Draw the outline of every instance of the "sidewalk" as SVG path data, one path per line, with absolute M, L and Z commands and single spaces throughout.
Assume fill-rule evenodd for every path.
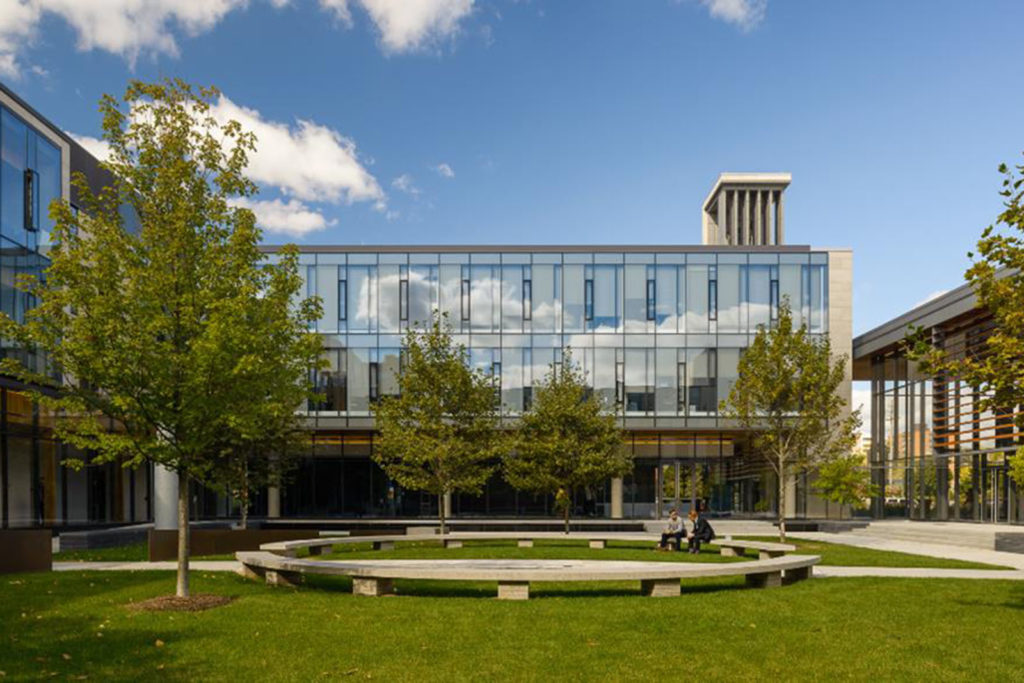
M 786 535 L 794 538 L 880 550 L 890 551 L 948 559 L 967 561 L 1011 567 L 1024 572 L 1024 554 L 940 544 L 890 539 L 880 536 L 870 535 L 869 530 L 855 534 L 848 533 L 792 532 Z
M 177 563 L 172 561 L 150 562 L 139 562 L 86 561 L 82 562 L 53 562 L 53 571 L 144 571 L 149 570 L 172 571 L 177 569 Z M 242 566 L 239 562 L 232 560 L 222 560 L 218 561 L 193 561 L 189 563 L 190 569 L 200 571 L 223 571 L 238 572 Z
M 866 567 L 822 566 L 814 566 L 813 578 L 857 577 L 918 578 L 983 579 L 1024 580 L 1024 571 L 1016 570 L 984 570 L 962 569 L 922 568 Z

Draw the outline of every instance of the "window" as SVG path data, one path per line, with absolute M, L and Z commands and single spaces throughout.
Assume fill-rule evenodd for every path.
M 369 362 L 369 375 L 368 379 L 369 383 L 369 401 L 372 403 L 378 401 L 380 397 L 380 366 L 379 362 Z
M 461 320 L 467 323 L 470 319 L 470 306 L 471 282 L 469 278 L 464 276 L 461 282 Z
M 24 174 L 24 229 L 30 231 L 36 231 L 38 228 L 37 218 L 38 212 L 38 189 L 37 176 L 36 172 L 31 169 L 25 169 Z
M 342 279 L 338 281 L 338 317 L 341 322 L 347 320 L 347 280 Z
M 594 282 L 592 278 L 587 278 L 584 283 L 584 316 L 586 321 L 592 321 L 594 317 Z
M 682 415 L 686 415 L 686 362 L 679 362 L 677 365 L 677 412 Z
M 615 378 L 615 390 L 616 402 L 622 406 L 625 402 L 625 368 L 622 349 L 616 349 Z
M 656 282 L 653 278 L 646 281 L 646 318 L 648 321 L 652 321 L 656 319 Z
M 494 403 L 495 409 L 500 411 L 501 407 L 502 367 L 501 362 L 493 361 L 491 368 L 491 377 L 494 394 Z
M 533 366 L 532 367 L 533 358 L 532 349 L 526 348 L 522 351 L 523 381 L 523 410 L 528 411 L 532 405 L 532 388 Z
M 523 316 L 523 320 L 526 321 L 532 320 L 532 280 L 528 279 L 523 280 L 522 294 L 523 300 L 522 304 Z
M 399 292 L 399 319 L 403 322 L 407 322 L 409 318 L 409 275 L 407 266 L 402 266 L 400 271 Z
M 709 277 L 708 286 L 708 319 L 712 321 L 717 320 L 718 306 L 717 267 L 711 266 L 708 270 Z
M 773 324 L 778 321 L 779 307 L 779 278 L 777 266 L 772 266 L 771 271 L 769 292 L 770 292 L 770 320 Z

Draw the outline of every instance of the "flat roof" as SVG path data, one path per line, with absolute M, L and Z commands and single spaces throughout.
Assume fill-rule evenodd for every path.
M 481 245 L 449 244 L 419 245 L 297 245 L 301 253 L 331 253 L 340 252 L 363 253 L 377 252 L 388 253 L 481 253 L 496 252 L 519 253 L 585 253 L 589 252 L 600 253 L 652 253 L 656 252 L 679 253 L 714 253 L 719 252 L 742 253 L 808 253 L 812 251 L 848 251 L 848 248 L 818 248 L 807 245 L 776 245 L 758 246 L 744 245 L 738 246 L 720 245 Z M 270 253 L 278 250 L 284 245 L 261 245 L 261 250 Z
M 702 204 L 702 208 L 706 210 L 711 201 L 718 193 L 722 185 L 750 185 L 754 186 L 761 185 L 768 187 L 780 186 L 785 187 L 791 183 L 792 179 L 791 173 L 785 172 L 759 173 L 737 172 L 722 172 L 718 177 Z

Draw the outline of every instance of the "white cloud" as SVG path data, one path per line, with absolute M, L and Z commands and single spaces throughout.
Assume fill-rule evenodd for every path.
M 267 200 L 257 200 L 246 198 L 240 198 L 232 201 L 233 205 L 249 209 L 255 214 L 258 225 L 268 232 L 283 233 L 300 237 L 312 232 L 322 230 L 328 226 L 333 225 L 336 221 L 329 221 L 319 212 L 310 208 L 302 202 L 294 199 L 284 202 L 279 199 Z
M 180 55 L 179 38 L 196 36 L 212 29 L 233 11 L 246 8 L 250 0 L 0 0 L 0 76 L 18 78 L 26 66 L 20 63 L 19 55 L 36 40 L 40 21 L 46 14 L 60 17 L 71 27 L 76 37 L 76 46 L 80 51 L 101 50 L 121 56 L 132 65 L 143 55 Z M 352 26 L 350 1 L 362 7 L 378 30 L 382 49 L 390 53 L 411 52 L 430 47 L 457 34 L 460 22 L 471 12 L 475 0 L 318 0 L 321 9 L 335 16 L 346 27 Z M 269 4 L 278 9 L 288 4 L 290 0 L 269 0 Z
M 81 145 L 88 152 L 98 160 L 103 161 L 108 158 L 110 151 L 110 144 L 105 140 L 99 139 L 94 137 L 69 133 L 73 139 Z
M 431 47 L 446 39 L 452 38 L 458 33 L 460 22 L 470 14 L 475 0 L 352 0 L 360 5 L 367 13 L 379 32 L 381 46 L 386 52 L 393 53 L 413 52 Z M 331 7 L 340 18 L 351 20 L 347 2 L 343 0 L 321 0 L 322 5 Z
M 929 294 L 923 299 L 914 304 L 911 308 L 916 308 L 942 296 L 951 291 L 947 289 L 942 289 L 934 291 Z
M 455 172 L 449 164 L 445 163 L 440 163 L 434 169 L 442 176 L 449 179 L 455 177 Z
M 350 204 L 369 201 L 375 210 L 387 211 L 386 196 L 375 177 L 362 164 L 354 141 L 326 126 L 300 119 L 293 125 L 267 119 L 259 111 L 236 104 L 226 96 L 222 95 L 211 107 L 210 114 L 222 125 L 231 120 L 239 122 L 244 130 L 254 133 L 256 137 L 256 150 L 249 155 L 248 177 L 262 187 L 283 195 L 283 199 L 264 200 L 240 199 L 237 203 L 254 211 L 261 226 L 269 231 L 301 235 L 333 225 L 317 208 L 308 206 L 306 202 L 334 204 Z M 95 157 L 101 160 L 108 158 L 110 147 L 107 141 L 88 136 L 71 134 L 73 138 Z M 407 177 L 408 185 L 398 189 L 418 192 Z
M 239 121 L 243 129 L 255 133 L 257 140 L 255 153 L 251 154 L 248 170 L 249 177 L 259 184 L 276 187 L 285 194 L 303 200 L 353 203 L 363 201 L 382 202 L 385 198 L 384 193 L 374 176 L 368 172 L 360 161 L 355 142 L 332 129 L 308 120 L 298 119 L 295 125 L 267 120 L 258 111 L 237 105 L 224 95 L 211 109 L 212 115 L 221 123 L 231 120 Z
M 412 176 L 407 173 L 405 173 L 393 179 L 391 186 L 400 191 L 414 196 L 419 195 L 421 191 L 415 184 Z
M 758 25 L 764 18 L 767 6 L 767 0 L 700 0 L 701 4 L 706 7 L 712 17 L 735 25 L 745 31 L 749 31 Z

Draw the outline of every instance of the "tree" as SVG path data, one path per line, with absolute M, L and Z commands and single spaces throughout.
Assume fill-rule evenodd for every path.
M 1019 408 L 1024 405 L 1024 164 L 1012 169 L 1003 163 L 998 170 L 1003 176 L 1001 195 L 1004 199 L 1004 209 L 997 217 L 996 223 L 985 228 L 977 245 L 977 255 L 968 253 L 973 263 L 964 275 L 976 294 L 978 306 L 991 314 L 994 324 L 981 352 L 965 356 L 948 353 L 932 343 L 922 328 L 912 328 L 905 342 L 908 357 L 918 362 L 920 370 L 928 374 L 960 379 L 979 395 L 977 411 L 991 411 L 998 415 L 1012 415 L 1017 431 L 1024 431 L 1024 413 Z M 1018 486 L 1024 486 L 1024 453 L 1019 451 L 1011 459 L 1011 471 Z
M 833 358 L 829 338 L 812 338 L 805 325 L 795 330 L 788 300 L 779 307 L 778 322 L 772 328 L 761 327 L 751 345 L 741 356 L 738 366 L 738 377 L 727 398 L 719 407 L 722 417 L 735 420 L 750 433 L 754 448 L 762 453 L 778 479 L 778 519 L 780 540 L 785 541 L 786 496 L 789 477 L 820 462 L 849 453 L 855 442 L 860 423 L 859 410 L 845 416 L 846 401 L 836 392 L 844 380 L 846 357 Z
M 234 121 L 219 125 L 208 113 L 216 89 L 195 89 L 179 80 L 149 84 L 132 81 L 120 101 L 106 94 L 99 104 L 111 157 L 104 163 L 114 179 L 112 185 L 93 195 L 82 176 L 75 177 L 82 212 L 58 201 L 49 209 L 56 223 L 49 265 L 42 280 L 24 279 L 19 285 L 39 301 L 20 326 L 8 318 L 0 319 L 0 333 L 26 348 L 44 353 L 51 367 L 38 373 L 7 358 L 3 370 L 54 393 L 34 390 L 33 397 L 59 417 L 54 431 L 60 439 L 93 454 L 93 461 L 137 466 L 147 460 L 178 473 L 178 567 L 176 595 L 189 596 L 189 482 L 216 483 L 224 473 L 226 456 L 232 447 L 256 443 L 265 435 L 264 426 L 299 407 L 309 392 L 309 370 L 319 363 L 320 341 L 308 328 L 320 315 L 316 299 L 296 300 L 302 286 L 295 247 L 286 247 L 272 263 L 259 250 L 260 232 L 250 211 L 235 207 L 232 200 L 253 195 L 257 188 L 243 173 L 256 140 Z M 137 229 L 127 229 L 124 215 L 137 219 Z
M 387 475 L 404 488 L 428 492 L 437 496 L 440 532 L 446 533 L 446 498 L 456 492 L 479 494 L 495 468 L 502 440 L 498 431 L 493 380 L 482 372 L 469 368 L 466 348 L 454 343 L 447 317 L 435 312 L 429 327 L 423 331 L 411 329 L 404 335 L 401 368 L 397 375 L 398 395 L 381 397 L 372 407 L 379 435 L 373 457 Z
M 573 361 L 571 351 L 567 349 L 563 354 L 562 364 L 552 364 L 543 382 L 535 390 L 532 404 L 521 417 L 513 451 L 507 454 L 504 463 L 505 478 L 513 487 L 537 493 L 554 494 L 557 508 L 562 512 L 566 532 L 568 534 L 572 491 L 579 487 L 600 485 L 610 478 L 623 476 L 632 469 L 631 455 L 624 446 L 623 435 L 614 410 L 609 410 L 586 384 L 583 372 Z
M 825 498 L 840 505 L 840 517 L 844 505 L 859 509 L 865 507 L 864 501 L 878 494 L 878 488 L 870 483 L 870 473 L 864 466 L 863 454 L 852 453 L 840 454 L 820 464 L 817 469 L 817 478 L 814 485 L 815 490 Z

